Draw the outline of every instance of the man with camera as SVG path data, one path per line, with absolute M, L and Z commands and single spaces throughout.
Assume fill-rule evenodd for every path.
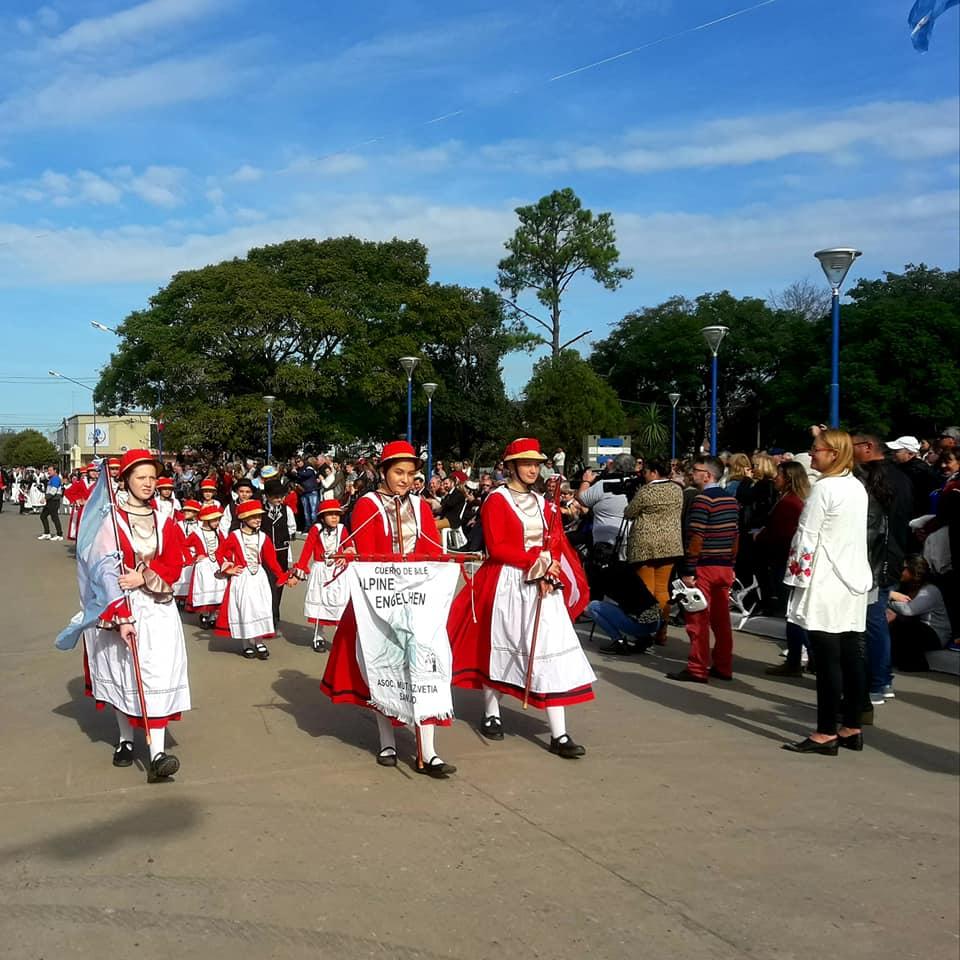
M 601 599 L 599 574 L 612 560 L 625 559 L 624 548 L 625 535 L 621 537 L 621 529 L 624 524 L 624 511 L 640 483 L 640 479 L 635 472 L 635 458 L 625 452 L 607 460 L 602 475 L 588 469 L 584 471 L 576 498 L 580 504 L 591 510 L 593 523 L 592 531 L 593 541 L 587 573 L 590 582 L 592 599 Z M 621 543 L 618 551 L 613 549 L 619 537 Z

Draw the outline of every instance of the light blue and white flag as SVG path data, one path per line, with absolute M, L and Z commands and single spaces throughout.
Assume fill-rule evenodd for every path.
M 61 650 L 70 650 L 76 646 L 84 630 L 93 627 L 101 614 L 110 604 L 124 596 L 119 584 L 118 553 L 111 511 L 110 475 L 106 469 L 101 468 L 98 479 L 84 507 L 76 544 L 77 576 L 82 610 L 74 615 L 67 627 L 56 637 L 55 646 Z
M 930 36 L 936 19 L 949 8 L 957 5 L 960 0 L 915 0 L 908 16 L 908 24 L 911 29 L 911 38 L 914 48 L 921 52 L 928 51 Z

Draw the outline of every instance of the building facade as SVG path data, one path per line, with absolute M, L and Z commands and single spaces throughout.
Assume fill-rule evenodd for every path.
M 90 414 L 76 414 L 63 420 L 61 427 L 55 432 L 54 441 L 60 453 L 62 469 L 68 472 L 90 462 L 94 457 L 121 456 L 129 449 L 147 448 L 155 451 L 157 438 L 156 423 L 147 412 L 132 412 L 122 416 L 105 416 Z

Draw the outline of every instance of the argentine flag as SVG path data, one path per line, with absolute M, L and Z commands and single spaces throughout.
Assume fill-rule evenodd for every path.
M 97 482 L 84 507 L 76 544 L 77 574 L 82 610 L 74 615 L 67 627 L 56 637 L 55 646 L 61 650 L 70 650 L 76 646 L 84 630 L 95 626 L 100 614 L 114 601 L 123 596 L 118 580 L 119 575 L 117 543 L 111 513 L 110 474 L 101 466 Z
M 935 20 L 949 8 L 957 5 L 960 0 L 915 0 L 908 16 L 908 24 L 911 29 L 911 38 L 914 48 L 923 53 L 928 50 L 930 37 Z

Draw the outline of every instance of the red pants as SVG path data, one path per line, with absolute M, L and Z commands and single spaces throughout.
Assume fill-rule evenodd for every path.
M 711 665 L 710 632 L 712 627 L 715 640 L 711 662 L 717 671 L 726 675 L 732 675 L 733 640 L 729 608 L 729 594 L 735 575 L 734 568 L 723 566 L 700 566 L 696 568 L 695 584 L 705 596 L 708 605 L 706 610 L 693 614 L 685 613 L 685 625 L 690 641 L 690 649 L 687 668 L 691 674 L 700 677 L 707 677 Z

